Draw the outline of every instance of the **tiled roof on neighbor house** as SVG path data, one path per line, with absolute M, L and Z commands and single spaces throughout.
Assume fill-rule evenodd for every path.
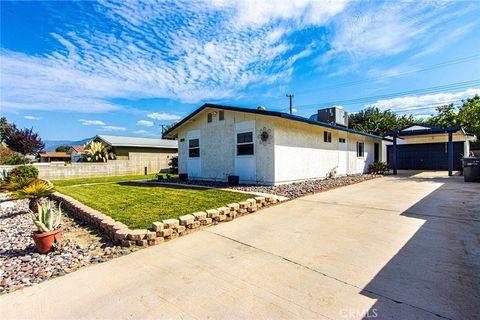
M 249 108 L 220 105 L 207 103 L 203 105 L 168 130 L 164 134 L 164 136 L 171 137 L 173 132 L 178 128 L 188 121 L 197 114 L 203 110 L 207 108 L 226 110 L 249 113 L 258 114 L 268 116 L 276 117 L 284 119 L 308 124 L 337 130 L 347 132 L 364 136 L 380 140 L 389 140 L 382 137 L 360 131 L 355 130 L 340 126 L 318 121 L 309 119 L 303 117 L 282 112 L 274 111 L 253 109 Z
M 42 152 L 38 155 L 43 158 L 43 157 L 60 158 L 71 158 L 71 155 L 65 152 Z
M 77 152 L 78 153 L 84 153 L 85 151 L 83 146 L 72 146 L 69 148 L 71 148 Z
M 178 149 L 178 141 L 175 140 L 159 139 L 139 138 L 133 137 L 117 136 L 97 135 L 94 139 L 99 139 L 105 143 L 111 146 L 116 147 L 136 147 L 159 148 L 163 148 Z

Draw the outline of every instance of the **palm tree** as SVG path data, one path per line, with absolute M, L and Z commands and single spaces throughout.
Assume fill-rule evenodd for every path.
M 84 159 L 88 162 L 107 162 L 107 160 L 116 158 L 115 154 L 111 152 L 110 147 L 105 145 L 100 142 L 95 141 L 91 141 L 87 143 L 86 143 L 84 147 L 85 153 Z

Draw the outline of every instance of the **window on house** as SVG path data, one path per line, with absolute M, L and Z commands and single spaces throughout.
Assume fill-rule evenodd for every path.
M 223 121 L 224 119 L 224 110 L 220 110 L 219 113 L 219 121 Z
M 200 150 L 199 143 L 199 139 L 190 139 L 189 142 L 189 158 L 193 158 L 200 157 Z
M 238 133 L 237 136 L 237 154 L 238 156 L 245 155 L 253 155 L 254 153 L 253 132 L 247 132 L 245 133 Z
M 324 142 L 326 142 L 331 143 L 332 141 L 332 137 L 331 132 L 324 131 Z
M 207 116 L 207 122 L 209 123 L 213 122 L 212 121 L 213 116 L 212 113 L 208 113 Z
M 339 143 L 346 143 L 346 139 L 344 138 L 339 138 Z
M 358 157 L 359 157 L 363 158 L 364 156 L 364 142 L 357 142 L 356 146 L 357 156 Z

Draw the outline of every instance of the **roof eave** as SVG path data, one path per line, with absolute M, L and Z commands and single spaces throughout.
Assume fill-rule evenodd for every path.
M 319 126 L 347 132 L 364 136 L 380 140 L 384 140 L 384 138 L 382 137 L 351 129 L 333 125 L 327 123 L 316 121 L 301 117 L 292 115 L 285 113 L 275 111 L 261 110 L 237 107 L 212 104 L 206 103 L 197 109 L 181 121 L 165 132 L 163 136 L 165 137 L 174 138 L 176 130 L 203 110 L 210 107 L 211 108 L 250 113 L 268 116 L 272 116 L 294 121 L 296 121 Z

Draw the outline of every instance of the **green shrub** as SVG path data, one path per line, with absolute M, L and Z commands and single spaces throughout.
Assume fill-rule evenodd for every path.
M 388 172 L 389 170 L 389 165 L 384 162 L 376 162 L 370 165 L 369 164 L 368 172 L 371 174 L 384 174 Z
M 178 156 L 172 156 L 174 157 L 170 158 L 168 165 L 169 165 L 172 174 L 178 174 Z
M 17 167 L 12 169 L 9 174 L 9 177 L 16 179 L 19 178 L 26 178 L 37 179 L 39 174 L 39 172 L 37 168 L 31 165 L 21 165 Z

